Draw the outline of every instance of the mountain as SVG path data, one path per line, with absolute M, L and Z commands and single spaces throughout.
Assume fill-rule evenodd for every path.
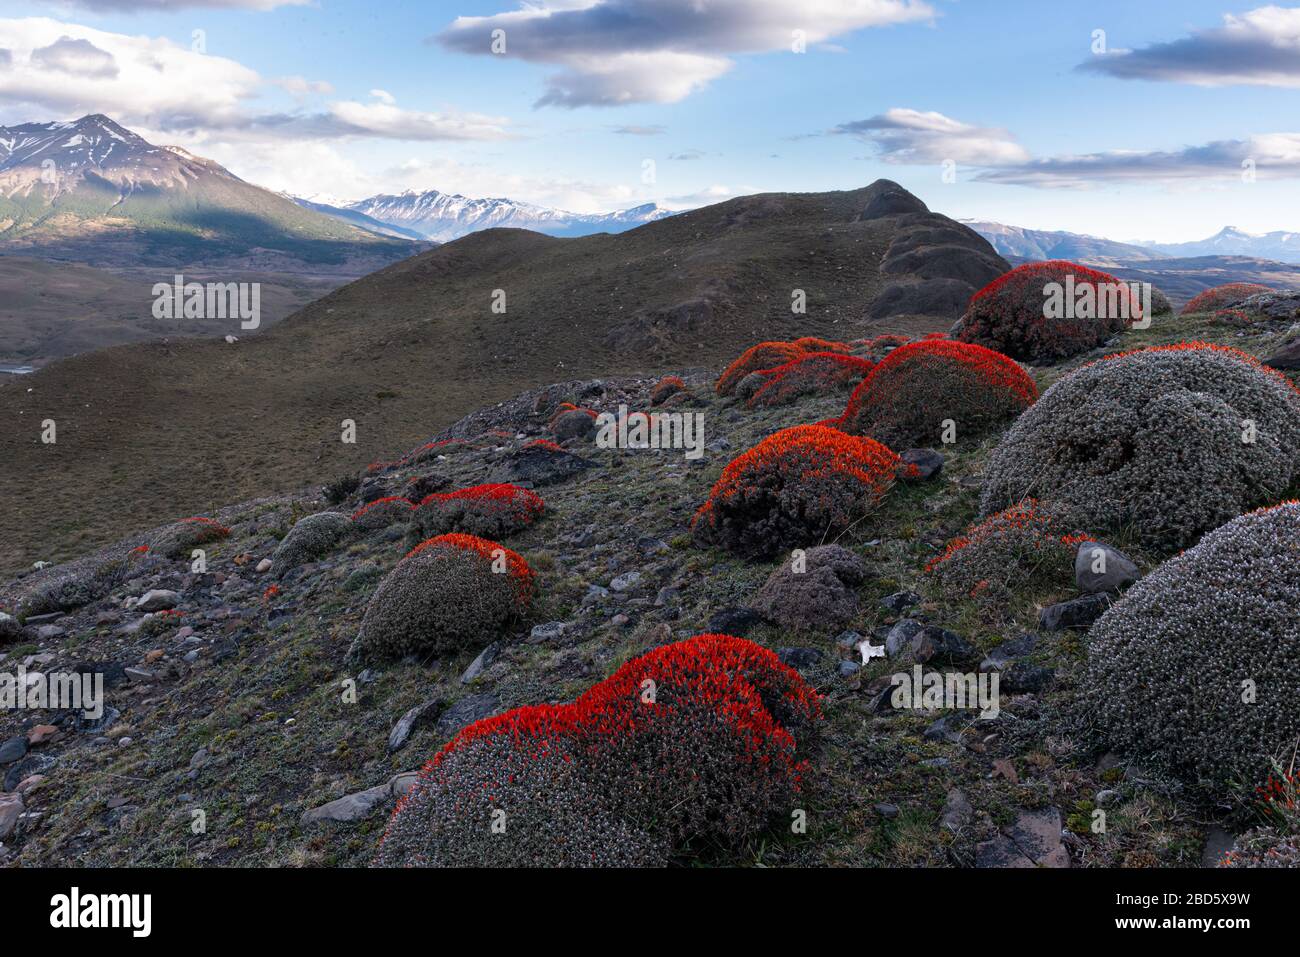
M 1169 258 L 1186 259 L 1201 257 L 1241 257 L 1285 263 L 1300 263 L 1300 232 L 1277 231 L 1261 234 L 1251 234 L 1230 226 L 1206 240 L 1178 243 L 1161 243 L 1140 240 L 1121 242 L 1072 232 L 1036 230 L 985 221 L 961 220 L 991 243 L 1001 255 L 1021 260 L 1065 259 L 1097 266 L 1125 264 L 1135 266 L 1139 263 Z
M 1149 282 L 1167 295 L 1176 307 L 1207 289 L 1229 283 L 1257 283 L 1277 289 L 1300 289 L 1300 264 L 1288 263 L 1242 256 L 1197 256 L 1116 263 L 1111 265 L 1108 271 L 1126 281 Z
M 275 193 L 247 183 L 218 164 L 176 147 L 156 146 L 100 113 L 71 122 L 32 123 L 0 128 L 0 252 L 83 262 L 92 265 L 184 264 L 200 261 L 210 266 L 223 259 L 266 268 L 287 259 L 318 265 L 335 265 L 359 258 L 372 260 L 375 267 L 412 253 L 409 245 L 303 207 Z
M 1156 249 L 1071 232 L 1037 230 L 984 221 L 962 220 L 992 244 L 1000 255 L 1027 260 L 1063 259 L 1086 264 L 1105 265 L 1123 261 L 1131 262 L 1163 258 L 1164 253 Z
M 418 443 L 467 412 L 562 378 L 607 376 L 681 364 L 724 363 L 762 339 L 808 336 L 848 339 L 884 332 L 946 331 L 973 291 L 1009 267 L 982 238 L 886 180 L 860 190 L 812 194 L 773 193 L 750 196 L 670 216 L 621 233 L 561 239 L 519 229 L 487 229 L 428 250 L 346 285 L 266 330 L 232 344 L 216 338 L 133 344 L 64 359 L 31 374 L 0 379 L 0 445 L 0 499 L 12 505 L 0 514 L 0 569 L 53 558 L 135 527 L 349 471 Z M 33 429 L 47 417 L 58 421 L 58 444 L 42 445 Z M 340 442 L 342 420 L 355 422 L 357 442 Z M 493 312 L 494 290 L 503 290 L 505 312 Z
M 284 197 L 301 206 L 344 221 L 378 235 L 415 241 L 419 241 L 425 238 L 419 233 L 413 230 L 381 222 L 357 210 L 350 209 L 335 202 L 325 202 L 315 199 L 300 197 L 282 193 Z
M 1300 232 L 1276 231 L 1259 234 L 1248 233 L 1229 225 L 1213 236 L 1205 240 L 1171 244 L 1139 243 L 1144 247 L 1172 257 L 1229 256 L 1241 256 L 1287 263 L 1300 263 Z
M 601 232 L 617 233 L 673 215 L 672 211 L 662 209 L 653 203 L 607 214 L 578 214 L 500 198 L 472 199 L 461 195 L 430 190 L 423 192 L 407 191 L 397 195 L 383 194 L 347 204 L 346 210 L 430 240 L 447 242 L 477 231 L 500 227 L 528 229 L 556 237 L 576 237 Z

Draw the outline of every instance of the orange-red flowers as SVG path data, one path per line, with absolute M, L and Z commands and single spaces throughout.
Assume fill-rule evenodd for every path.
M 939 443 L 947 420 L 954 422 L 958 438 L 982 432 L 989 426 L 1013 417 L 1037 400 L 1038 390 L 1032 378 L 1015 362 L 999 353 L 971 343 L 934 339 L 903 345 L 890 352 L 853 391 L 838 427 L 851 434 L 869 435 L 896 448 Z
M 875 367 L 870 360 L 833 352 L 812 352 L 765 372 L 768 381 L 746 402 L 749 407 L 784 405 L 804 395 L 821 393 L 857 384 Z
M 495 542 L 469 534 L 449 533 L 425 540 L 408 552 L 403 561 L 427 550 L 442 548 L 458 549 L 476 554 L 493 563 L 494 571 L 499 567 L 501 573 L 509 575 L 513 579 L 520 604 L 526 606 L 530 601 L 535 589 L 535 576 L 527 562 L 521 555 Z
M 792 544 L 814 544 L 827 534 L 844 530 L 874 507 L 893 485 L 902 464 L 898 456 L 875 440 L 854 437 L 821 425 L 803 425 L 777 432 L 729 463 L 691 524 L 700 543 L 716 543 L 750 557 L 764 556 Z
M 1213 312 L 1232 302 L 1239 301 L 1255 294 L 1271 291 L 1266 285 L 1251 283 L 1228 283 L 1205 290 L 1186 303 L 1179 315 L 1186 315 L 1199 312 Z

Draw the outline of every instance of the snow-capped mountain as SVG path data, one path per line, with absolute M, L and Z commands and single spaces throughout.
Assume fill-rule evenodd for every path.
M 960 220 L 988 240 L 1002 256 L 1036 260 L 1062 259 L 1088 264 L 1107 264 L 1119 261 L 1138 261 L 1164 258 L 1160 250 L 1072 232 L 1037 230 L 984 221 Z
M 1205 240 L 1176 243 L 1162 243 L 1141 240 L 1117 241 L 1073 232 L 1037 230 L 984 221 L 961 220 L 991 243 L 1002 256 L 1030 260 L 1065 259 L 1092 265 L 1132 264 L 1169 258 L 1190 258 L 1210 256 L 1238 256 L 1287 263 L 1300 263 L 1300 232 L 1277 231 L 1261 234 L 1252 234 L 1230 226 Z
M 305 262 L 340 263 L 354 255 L 379 255 L 385 262 L 409 254 L 409 247 L 358 222 L 348 223 L 292 202 L 275 193 L 242 180 L 216 162 L 192 154 L 180 147 L 155 145 L 100 113 L 69 122 L 38 122 L 0 128 L 0 241 L 4 251 L 97 264 L 212 260 L 216 257 L 285 256 Z
M 1168 256 L 1187 257 L 1214 255 L 1222 256 L 1231 255 L 1252 257 L 1290 263 L 1300 263 L 1300 232 L 1276 231 L 1259 234 L 1248 233 L 1233 226 L 1229 226 L 1205 240 L 1173 244 L 1162 244 L 1151 242 L 1139 242 L 1140 246 L 1158 251 Z
M 430 240 L 446 242 L 476 231 L 498 227 L 522 228 L 555 236 L 578 236 L 601 232 L 619 232 L 672 215 L 672 211 L 662 209 L 653 203 L 607 214 L 579 214 L 501 198 L 476 199 L 429 189 L 423 192 L 409 191 L 399 194 L 383 194 L 347 204 L 345 209 L 363 214 L 379 222 L 413 231 Z

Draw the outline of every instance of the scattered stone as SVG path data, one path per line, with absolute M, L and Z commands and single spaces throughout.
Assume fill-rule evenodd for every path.
M 887 803 L 878 803 L 873 805 L 873 809 L 882 817 L 889 820 L 896 819 L 899 815 L 899 808 L 895 805 Z
M 45 724 L 41 724 L 33 727 L 27 731 L 26 737 L 29 747 L 35 747 L 48 743 L 56 739 L 61 732 L 57 726 Z
M 1104 807 L 1113 803 L 1119 796 L 1119 792 L 1112 789 L 1104 789 L 1097 792 L 1094 798 L 1095 803 L 1100 807 Z
M 28 739 L 24 736 L 16 736 L 5 741 L 0 747 L 0 765 L 12 764 L 25 756 L 28 750 Z
M 840 660 L 838 667 L 838 672 L 841 677 L 851 677 L 857 674 L 861 669 L 861 662 L 850 660 Z
M 362 819 L 370 815 L 375 808 L 391 796 L 391 786 L 387 783 L 363 791 L 347 795 L 319 807 L 304 812 L 301 817 L 301 823 L 305 825 L 325 821 L 341 822 L 345 823 Z
M 751 629 L 764 622 L 764 616 L 754 608 L 739 606 L 731 606 L 714 613 L 707 622 L 707 633 L 725 634 L 744 638 Z
M 141 683 L 149 682 L 154 680 L 154 674 L 146 669 L 135 667 L 127 667 L 125 670 L 126 675 L 134 682 Z
M 907 608 L 919 603 L 922 598 L 915 593 L 908 591 L 901 591 L 882 598 L 879 604 L 885 609 L 896 613 L 900 613 Z
M 136 606 L 136 610 L 147 612 L 153 612 L 173 609 L 181 602 L 181 595 L 174 591 L 162 589 L 154 589 L 145 593 L 139 600 Z
M 24 809 L 23 795 L 16 793 L 0 794 L 0 840 L 7 839 L 13 832 Z
M 38 639 L 42 642 L 56 640 L 67 635 L 66 629 L 59 625 L 53 624 L 48 624 L 37 627 L 36 634 Z
M 1035 810 L 1021 810 L 1013 824 L 1003 830 L 992 840 L 979 844 L 976 849 L 976 868 L 1020 868 L 1035 867 L 1066 868 L 1070 867 L 1070 857 L 1061 840 L 1062 833 L 1060 812 L 1054 808 Z
M 642 578 L 642 573 L 638 571 L 629 571 L 614 578 L 609 585 L 610 590 L 617 592 L 626 592 L 634 589 L 638 585 Z
M 817 665 L 825 655 L 820 649 L 803 647 L 776 648 L 777 657 L 786 665 L 797 670 L 803 670 Z
M 495 714 L 501 705 L 497 695 L 488 693 L 466 696 L 446 710 L 437 720 L 436 729 L 439 734 L 449 738 L 470 724 Z
M 567 623 L 562 621 L 554 621 L 537 625 L 533 627 L 527 640 L 528 644 L 539 644 L 559 641 L 567 629 Z
M 467 668 L 460 678 L 460 684 L 469 684 L 479 676 L 497 657 L 501 649 L 501 643 L 494 641 L 481 652 Z
M 263 558 L 257 565 L 254 570 L 258 573 L 264 573 L 270 570 L 273 564 L 272 560 L 269 558 Z
M 1121 552 L 1107 545 L 1096 542 L 1084 542 L 1079 545 L 1075 561 L 1075 579 L 1077 587 L 1084 593 L 1117 593 L 1140 578 L 1136 564 Z
M 1029 654 L 1033 651 L 1037 643 L 1038 637 L 1037 633 L 1026 633 L 1020 637 L 1003 643 L 994 648 L 983 660 L 978 667 L 980 672 L 1002 671 L 1014 660 Z
M 969 823 L 973 815 L 973 809 L 963 792 L 957 788 L 953 788 L 948 791 L 945 804 L 941 814 L 940 823 L 942 827 L 952 832 L 957 832 Z
M 395 752 L 404 746 L 416 726 L 426 720 L 436 708 L 440 707 L 442 699 L 433 699 L 408 710 L 398 721 L 391 730 L 388 740 L 388 752 Z
M 1111 596 L 1106 594 L 1091 594 L 1043 608 L 1040 614 L 1040 626 L 1046 631 L 1058 631 L 1066 629 L 1087 630 L 1113 602 Z
M 1053 669 L 1026 662 L 1014 662 L 1002 672 L 999 683 L 999 690 L 1014 694 L 1037 693 L 1049 688 L 1054 681 L 1055 673 Z
M 925 626 L 920 622 L 913 619 L 903 619 L 894 625 L 887 634 L 885 640 L 886 653 L 890 657 L 895 657 L 903 650 L 911 645 L 913 639 L 921 633 Z
M 911 641 L 911 649 L 915 660 L 923 664 L 928 663 L 958 665 L 973 661 L 978 656 L 978 652 L 972 644 L 963 637 L 951 631 L 935 626 L 925 626 Z
M 914 466 L 917 471 L 905 470 L 903 474 L 904 480 L 925 481 L 935 477 L 941 472 L 945 462 L 945 457 L 937 451 L 930 449 L 909 449 L 901 453 L 900 457 L 904 464 Z

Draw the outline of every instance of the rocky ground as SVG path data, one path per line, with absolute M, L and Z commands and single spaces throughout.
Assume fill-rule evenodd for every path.
M 376 471 L 343 501 L 331 506 L 322 488 L 230 506 L 212 516 L 232 529 L 229 537 L 209 546 L 206 572 L 151 551 L 107 594 L 73 611 L 0 624 L 0 671 L 104 672 L 108 710 L 99 722 L 51 711 L 0 711 L 0 861 L 16 866 L 363 865 L 370 861 L 390 810 L 417 768 L 461 728 L 478 718 L 529 703 L 569 700 L 646 648 L 709 630 L 740 634 L 776 650 L 825 696 L 826 732 L 806 788 L 807 833 L 778 824 L 739 847 L 693 847 L 688 858 L 710 864 L 905 866 L 1183 866 L 1214 862 L 1251 821 L 1242 809 L 1198 806 L 1175 785 L 1114 754 L 1090 751 L 1067 716 L 1090 622 L 1100 602 L 1074 586 L 1030 586 L 995 604 L 941 598 L 923 568 L 976 517 L 982 470 L 997 437 L 942 448 L 943 467 L 929 478 L 901 484 L 840 543 L 862 557 L 868 575 L 846 591 L 847 621 L 792 632 L 754 609 L 759 591 L 781 562 L 750 563 L 692 544 L 688 522 L 728 460 L 777 429 L 839 415 L 846 396 L 815 396 L 783 408 L 755 410 L 712 392 L 717 370 L 678 370 L 690 395 L 672 410 L 704 413 L 707 450 L 695 461 L 676 450 L 604 450 L 582 437 L 564 444 L 591 466 L 538 489 L 547 509 L 535 526 L 503 543 L 524 555 L 538 574 L 539 598 L 531 619 L 487 647 L 451 659 L 355 671 L 347 657 L 370 594 L 409 547 L 402 524 L 355 536 L 321 559 L 286 571 L 267 560 L 299 517 L 331 508 L 345 512 L 383 495 L 451 489 L 508 477 L 512 454 L 529 440 L 553 437 L 546 424 L 560 400 L 602 411 L 649 409 L 652 378 L 565 382 L 474 413 L 438 437 L 466 439 L 413 466 Z M 916 663 L 1001 673 L 1002 710 L 992 721 L 961 712 L 893 711 L 887 677 Z M 1268 356 L 1284 343 L 1292 323 L 1278 320 L 1239 330 L 1199 317 L 1164 317 L 1144 332 L 1129 332 L 1104 350 L 1200 338 Z M 1145 573 L 1155 563 L 1135 542 L 1112 540 Z M 10 613 L 31 576 L 0 590 L 0 607 Z M 1084 356 L 1063 367 L 1031 370 L 1043 389 Z M 887 649 L 863 666 L 862 639 Z M 1091 829 L 1097 808 L 1107 812 L 1104 834 Z

